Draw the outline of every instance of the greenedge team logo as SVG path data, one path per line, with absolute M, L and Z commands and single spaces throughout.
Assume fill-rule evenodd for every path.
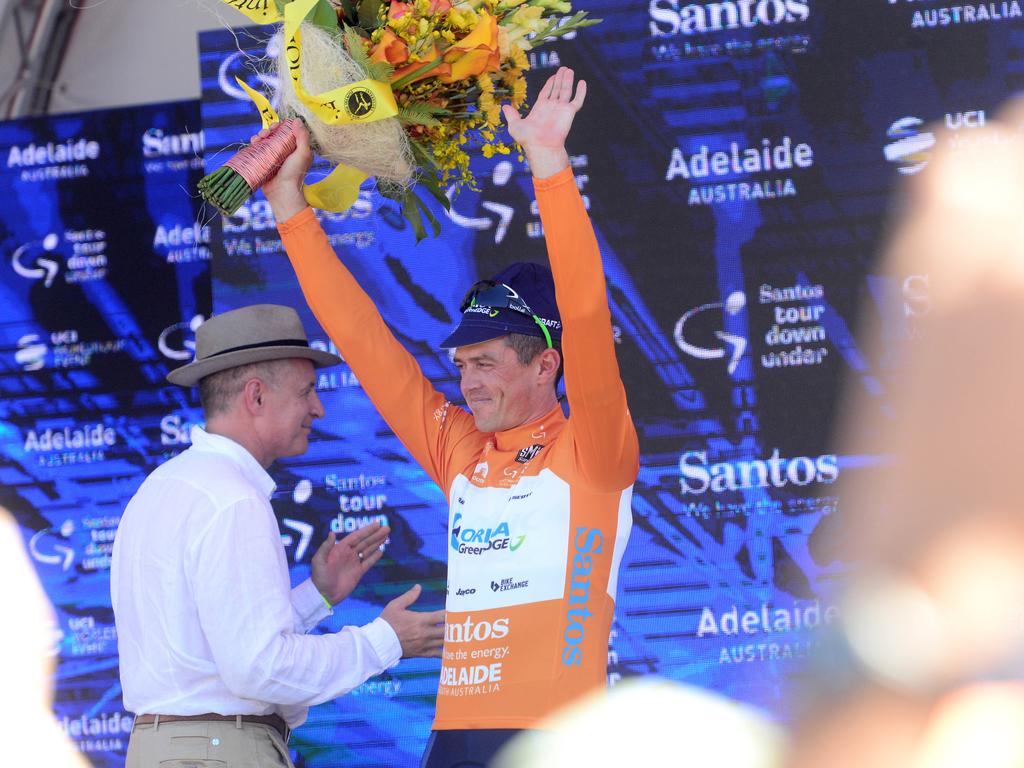
M 508 550 L 513 552 L 519 549 L 525 541 L 525 534 L 512 538 L 508 522 L 503 521 L 494 528 L 471 528 L 462 526 L 462 513 L 456 513 L 453 519 L 450 542 L 452 550 L 464 554 L 477 555 L 492 551 Z
M 376 99 L 373 94 L 369 89 L 360 86 L 352 89 L 347 96 L 345 102 L 345 108 L 348 115 L 354 119 L 361 119 L 367 117 L 375 111 L 376 107 Z

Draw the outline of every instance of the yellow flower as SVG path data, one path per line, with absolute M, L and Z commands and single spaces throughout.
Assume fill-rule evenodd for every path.
M 479 22 L 479 16 L 471 7 L 456 7 L 449 12 L 446 18 L 448 23 L 452 28 L 461 32 L 470 32 Z
M 530 5 L 517 9 L 514 14 L 507 18 L 505 22 L 505 26 L 516 27 L 528 33 L 536 32 L 547 25 L 547 21 L 541 18 L 544 11 L 542 7 Z
M 513 107 L 518 109 L 525 101 L 527 93 L 527 86 L 525 78 L 520 78 L 512 84 L 512 93 L 511 100 Z
M 512 44 L 511 47 L 511 57 L 514 64 L 517 69 L 526 70 L 530 69 L 530 64 L 526 55 L 520 46 Z

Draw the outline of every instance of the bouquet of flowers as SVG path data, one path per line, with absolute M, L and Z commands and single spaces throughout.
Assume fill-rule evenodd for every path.
M 270 178 L 294 146 L 291 119 L 302 119 L 309 129 L 314 151 L 335 168 L 323 181 L 304 187 L 309 204 L 333 212 L 347 209 L 356 199 L 361 182 L 374 175 L 379 193 L 398 202 L 420 241 L 426 234 L 424 219 L 437 236 L 441 226 L 413 188 L 423 189 L 447 209 L 450 191 L 476 185 L 469 167 L 469 152 L 478 150 L 487 157 L 512 151 L 499 135 L 501 100 L 519 108 L 526 99 L 527 52 L 547 41 L 600 21 L 587 18 L 586 12 L 571 13 L 568 0 L 222 0 L 258 23 L 280 25 L 283 38 L 277 63 L 279 90 L 269 98 L 239 81 L 261 112 L 264 127 L 280 123 L 279 111 L 287 118 L 268 139 L 245 149 L 200 182 L 200 193 L 225 214 L 232 214 L 257 187 Z

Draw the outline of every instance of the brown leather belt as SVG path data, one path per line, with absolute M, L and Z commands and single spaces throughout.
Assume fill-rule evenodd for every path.
M 160 723 L 191 721 L 237 722 L 239 716 L 242 722 L 268 726 L 276 730 L 287 743 L 289 733 L 289 729 L 281 716 L 275 714 L 262 716 L 254 715 L 224 715 L 213 713 L 185 716 L 177 715 L 158 715 L 148 714 L 136 715 L 135 724 L 140 725 L 156 724 L 158 717 Z

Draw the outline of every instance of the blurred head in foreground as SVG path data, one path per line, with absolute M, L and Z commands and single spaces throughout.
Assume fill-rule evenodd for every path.
M 8 586 L 0 594 L 0 612 L 9 622 L 0 647 L 0 678 L 3 682 L 3 694 L 0 698 L 0 765 L 33 765 L 57 768 L 84 768 L 87 764 L 58 726 L 52 707 L 54 662 L 52 651 L 56 635 L 56 625 L 52 607 L 28 558 L 16 523 L 7 511 L 0 506 L 0 561 L 3 565 L 3 583 Z
M 858 766 L 929 768 L 973 764 L 990 768 L 1024 764 L 1024 631 L 1024 490 L 1021 443 L 1024 436 L 1024 144 L 1019 136 L 1024 108 L 1017 104 L 987 126 L 970 147 L 955 148 L 940 135 L 930 165 L 911 182 L 906 213 L 891 241 L 884 264 L 885 275 L 900 281 L 910 275 L 928 275 L 930 309 L 903 350 L 899 372 L 882 382 L 889 416 L 863 416 L 881 411 L 862 407 L 857 393 L 847 405 L 844 454 L 886 454 L 893 460 L 880 473 L 861 473 L 842 490 L 843 510 L 833 549 L 857 567 L 844 604 L 842 645 L 846 654 L 844 675 L 820 674 L 818 678 L 844 679 L 842 686 L 820 686 L 795 734 L 797 747 L 789 764 L 795 768 Z
M 550 719 L 543 730 L 525 731 L 507 745 L 490 764 L 490 768 L 561 768 L 572 765 L 584 765 L 593 768 L 621 768 L 625 766 L 718 766 L 732 768 L 777 768 L 784 744 L 782 731 L 755 710 L 707 691 L 649 677 L 629 679 L 606 692 L 595 693 L 569 706 Z

